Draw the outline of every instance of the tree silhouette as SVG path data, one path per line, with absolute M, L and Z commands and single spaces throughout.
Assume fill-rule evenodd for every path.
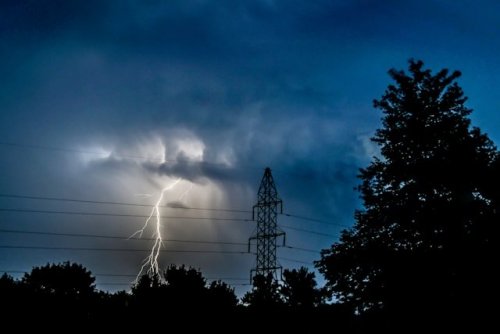
M 221 281 L 212 281 L 207 290 L 208 305 L 212 308 L 224 309 L 226 310 L 233 309 L 237 306 L 238 301 L 233 288 Z
M 39 267 L 34 267 L 30 273 L 26 273 L 22 279 L 21 284 L 25 292 L 23 295 L 24 305 L 23 309 L 26 315 L 30 314 L 33 317 L 47 320 L 56 318 L 77 320 L 81 321 L 90 319 L 96 296 L 94 283 L 95 279 L 87 269 L 81 265 L 75 263 L 66 262 L 58 264 L 49 264 Z
M 158 289 L 163 285 L 159 276 L 157 275 L 143 274 L 132 287 L 132 294 L 137 296 L 143 294 L 148 293 L 153 290 L 157 290 Z
M 283 305 L 283 301 L 281 297 L 279 289 L 279 285 L 270 273 L 268 276 L 260 275 L 255 275 L 253 279 L 253 286 L 251 291 L 246 293 L 242 298 L 242 302 L 248 306 L 253 309 L 265 310 L 278 308 Z
M 159 294 L 162 289 L 164 289 L 164 285 L 161 281 L 161 278 L 157 275 L 143 274 L 133 285 L 131 289 L 132 294 L 136 300 L 145 300 L 149 302 L 154 296 Z
M 57 296 L 63 296 L 79 298 L 85 298 L 91 296 L 95 291 L 95 279 L 87 269 L 81 265 L 75 263 L 65 262 L 58 264 L 50 264 L 40 267 L 34 267 L 30 273 L 26 273 L 22 280 L 26 286 L 36 293 Z
M 280 290 L 286 304 L 287 305 L 293 308 L 306 309 L 311 309 L 321 303 L 322 299 L 322 292 L 316 288 L 317 284 L 314 273 L 308 271 L 307 267 L 301 267 L 299 270 L 295 269 L 291 270 L 285 269 L 283 273 L 283 285 Z
M 153 314 L 161 314 L 166 309 L 172 312 L 201 311 L 206 310 L 223 309 L 227 310 L 236 307 L 238 301 L 233 289 L 226 284 L 220 281 L 216 281 L 207 286 L 206 280 L 200 271 L 184 265 L 171 265 L 163 272 L 164 280 L 162 281 L 160 276 L 144 274 L 132 288 L 132 307 L 135 313 L 142 314 L 149 317 Z
M 149 274 L 146 273 L 141 276 L 132 287 L 131 291 L 132 293 L 131 302 L 130 306 L 134 315 L 142 318 L 147 317 L 158 316 L 161 312 L 161 305 L 165 302 L 166 290 L 165 283 L 162 282 L 159 275 Z
M 18 284 L 14 278 L 6 273 L 4 273 L 0 278 L 0 293 L 2 296 L 15 290 Z
M 2 304 L 2 310 L 8 314 L 14 314 L 13 310 L 17 310 L 22 304 L 21 298 L 22 296 L 22 287 L 19 282 L 11 276 L 5 273 L 0 277 L 0 300 Z
M 493 225 L 498 221 L 498 187 L 492 187 L 491 182 L 498 179 L 498 153 L 492 142 L 477 128 L 471 128 L 468 116 L 471 112 L 464 104 L 466 100 L 461 89 L 455 81 L 460 75 L 459 71 L 450 74 L 446 68 L 435 74 L 423 69 L 423 62 L 410 60 L 408 72 L 392 70 L 388 73 L 396 84 L 389 85 L 381 100 L 374 100 L 374 106 L 383 111 L 382 126 L 371 140 L 380 146 L 380 157 L 374 157 L 372 163 L 360 173 L 361 184 L 359 188 L 365 209 L 355 213 L 356 223 L 352 229 L 343 232 L 339 242 L 323 252 L 317 266 L 327 280 L 327 287 L 340 301 L 353 305 L 358 312 L 381 311 L 401 320 L 419 317 L 444 319 L 446 314 L 471 314 L 475 307 L 487 312 L 486 301 L 493 287 L 492 263 L 498 263 L 495 249 Z
M 168 306 L 178 308 L 199 308 L 205 305 L 206 299 L 206 281 L 201 272 L 191 267 L 187 268 L 183 265 L 179 266 L 171 265 L 165 270 L 164 275 L 166 286 L 167 300 Z

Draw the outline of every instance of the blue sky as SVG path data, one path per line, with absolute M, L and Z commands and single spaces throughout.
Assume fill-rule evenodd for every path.
M 0 3 L 0 159 L 2 166 L 0 193 L 150 204 L 155 202 L 162 188 L 180 177 L 184 181 L 166 197 L 164 204 L 175 202 L 190 207 L 250 209 L 256 199 L 256 193 L 264 167 L 271 166 L 286 212 L 347 226 L 353 223 L 353 211 L 361 206 L 355 191 L 357 170 L 367 164 L 376 150 L 368 140 L 380 123 L 380 113 L 372 108 L 372 100 L 380 97 L 390 82 L 387 72 L 390 68 L 405 69 L 409 58 L 420 59 L 435 72 L 444 67 L 463 72 L 459 81 L 469 99 L 473 122 L 498 143 L 500 139 L 497 92 L 500 45 L 500 4 L 496 1 L 376 1 L 360 0 L 306 1 L 100 1 L 9 1 Z M 2 211 L 0 215 L 3 229 L 128 236 L 141 226 L 145 219 Z M 146 253 L 51 250 L 0 249 L 0 270 L 24 270 L 48 262 L 69 260 L 81 262 L 95 273 L 136 273 Z M 250 236 L 255 225 L 208 221 L 202 223 L 170 218 L 163 230 L 171 239 L 244 241 Z M 252 256 L 213 254 L 167 254 L 162 255 L 161 264 L 186 263 L 201 269 L 209 277 L 246 277 L 255 260 Z M 148 248 L 148 242 L 0 233 L 0 245 L 123 248 Z M 0 198 L 0 208 L 7 209 L 98 212 L 138 215 L 150 214 L 147 208 L 5 198 Z M 290 245 L 318 250 L 329 246 L 336 238 L 285 229 Z M 341 227 L 279 216 L 280 224 L 336 236 Z M 202 211 L 164 209 L 163 215 L 227 218 L 248 218 L 244 214 Z M 280 249 L 280 257 L 309 262 L 318 258 L 318 254 Z M 170 244 L 165 247 L 175 249 L 229 249 L 222 245 Z M 280 260 L 283 267 L 297 267 L 302 263 Z M 98 277 L 98 283 L 117 282 L 118 278 Z M 125 284 L 131 278 L 120 278 Z

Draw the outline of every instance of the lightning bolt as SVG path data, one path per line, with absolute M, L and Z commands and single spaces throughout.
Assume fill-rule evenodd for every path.
M 140 278 L 145 272 L 150 275 L 160 277 L 160 273 L 159 268 L 158 261 L 160 250 L 163 245 L 163 241 L 161 231 L 161 221 L 160 206 L 163 200 L 165 193 L 166 192 L 174 188 L 181 180 L 181 177 L 169 185 L 162 189 L 160 195 L 149 216 L 146 220 L 142 228 L 138 230 L 128 238 L 134 238 L 137 234 L 141 238 L 150 221 L 155 217 L 155 231 L 153 235 L 155 241 L 148 257 L 144 260 L 140 270 L 134 282 L 134 284 L 138 282 Z
M 189 186 L 189 188 L 182 193 L 179 197 L 178 200 L 181 201 L 185 198 L 187 194 L 191 191 L 193 187 L 193 183 L 190 183 Z

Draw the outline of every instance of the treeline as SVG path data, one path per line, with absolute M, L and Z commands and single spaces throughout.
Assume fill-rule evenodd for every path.
M 22 315 L 23 319 L 31 319 L 45 323 L 72 322 L 87 325 L 97 323 L 114 323 L 122 325 L 124 320 L 141 319 L 155 322 L 178 317 L 193 317 L 205 314 L 231 315 L 242 321 L 252 320 L 256 314 L 266 318 L 270 314 L 293 315 L 301 315 L 297 318 L 292 317 L 284 326 L 306 326 L 309 330 L 318 326 L 329 319 L 338 318 L 339 326 L 351 326 L 354 318 L 352 312 L 341 305 L 327 305 L 328 291 L 317 287 L 314 273 L 304 268 L 283 271 L 283 282 L 278 283 L 273 277 L 254 276 L 252 288 L 239 300 L 235 294 L 234 288 L 222 281 L 208 282 L 200 271 L 191 267 L 171 265 L 159 276 L 144 274 L 132 285 L 130 292 L 122 291 L 111 293 L 96 289 L 95 278 L 88 269 L 77 263 L 64 262 L 34 268 L 20 279 L 16 279 L 5 273 L 0 278 L 0 294 L 3 307 L 2 317 L 6 320 L 15 319 Z M 226 330 L 229 323 L 220 323 L 217 328 Z M 257 327 L 259 323 L 251 322 L 245 325 L 249 328 Z M 309 318 L 316 318 L 316 326 L 308 323 Z

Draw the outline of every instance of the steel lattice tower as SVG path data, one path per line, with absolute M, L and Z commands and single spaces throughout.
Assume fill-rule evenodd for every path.
M 270 274 L 276 279 L 278 279 L 277 271 L 279 271 L 281 280 L 281 271 L 282 267 L 277 264 L 276 247 L 277 249 L 277 238 L 283 235 L 283 247 L 285 244 L 285 232 L 278 229 L 277 225 L 278 205 L 282 214 L 283 209 L 282 200 L 278 198 L 278 193 L 272 176 L 270 168 L 266 168 L 258 192 L 258 200 L 257 204 L 253 206 L 253 219 L 254 221 L 256 212 L 257 222 L 256 234 L 250 238 L 248 247 L 250 253 L 251 243 L 252 240 L 256 240 L 257 255 L 256 258 L 256 267 L 250 271 L 250 281 L 254 274 L 266 276 Z

